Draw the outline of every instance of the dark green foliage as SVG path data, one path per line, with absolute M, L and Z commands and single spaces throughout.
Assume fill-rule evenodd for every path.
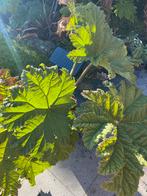
M 19 0 L 19 5 L 15 8 L 16 10 L 13 14 L 8 12 L 8 11 L 2 15 L 3 20 L 15 33 L 21 37 L 22 37 L 27 34 L 28 38 L 30 34 L 34 33 L 34 36 L 38 36 L 40 39 L 47 40 L 51 37 L 54 32 L 53 27 L 52 29 L 52 24 L 58 20 L 60 16 L 59 11 L 57 15 L 56 12 L 56 7 L 54 3 L 54 0 L 30 0 L 22 1 L 24 0 Z M 11 6 L 14 6 L 12 2 L 11 0 Z
M 145 10 L 146 0 L 103 0 L 99 0 L 98 3 L 105 12 L 106 13 L 106 17 L 108 20 L 110 25 L 115 33 L 115 34 L 123 36 L 123 37 L 128 36 L 128 34 L 132 31 L 139 34 L 142 38 L 143 40 L 146 39 L 145 21 Z
M 137 9 L 134 3 L 134 0 L 118 0 L 114 6 L 114 12 L 116 15 L 117 16 L 121 19 L 124 18 L 132 22 L 134 22 L 136 15 L 136 9 Z
M 126 43 L 128 48 L 129 54 L 131 57 L 132 61 L 135 66 L 137 66 L 141 64 L 146 64 L 147 62 L 147 50 L 146 45 L 144 45 L 142 41 L 139 38 L 137 34 L 134 35 L 133 33 L 129 35 L 125 40 Z
M 38 63 L 39 64 L 43 62 L 47 63 L 48 61 L 47 57 L 41 54 L 33 49 L 30 48 L 20 44 L 8 36 L 4 37 L 4 36 L 1 32 L 0 34 L 0 67 L 3 68 L 8 68 L 15 74 L 19 72 L 28 64 L 34 65 Z
M 60 10 L 60 14 L 65 17 L 71 16 L 69 15 L 71 14 L 67 6 L 63 6 Z
M 10 21 L 10 25 L 13 27 L 11 28 L 22 27 L 26 21 L 28 22 L 32 22 L 37 23 L 37 21 L 40 22 L 40 20 L 41 20 L 49 15 L 50 11 L 50 9 L 52 1 L 47 0 L 46 2 L 45 0 L 45 10 L 44 10 L 42 1 L 38 0 L 30 0 L 32 1 L 27 1 L 24 3 L 20 3 L 18 9 L 17 7 L 17 11 L 11 16 Z
M 32 21 L 36 22 L 41 20 L 39 19 L 45 18 L 50 13 L 50 9 L 52 5 L 53 1 L 54 0 L 45 0 L 43 5 L 43 1 L 39 0 L 25 0 L 27 1 L 19 0 L 0 0 L 0 14 L 11 14 L 10 19 L 10 24 L 11 24 L 13 28 L 20 27 L 27 21 L 28 22 Z
M 115 14 L 112 13 L 110 23 L 111 25 L 118 35 L 125 36 L 126 36 L 132 31 L 139 34 L 142 38 L 143 39 L 145 39 L 146 33 L 145 34 L 144 16 L 144 10 L 146 1 L 144 0 L 127 0 L 123 1 L 119 0 L 118 1 L 114 1 L 114 3 L 113 5 Z

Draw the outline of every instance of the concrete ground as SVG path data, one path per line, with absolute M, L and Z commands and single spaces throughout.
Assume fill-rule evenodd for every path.
M 55 166 L 36 177 L 36 186 L 32 187 L 30 187 L 29 183 L 26 181 L 24 181 L 18 195 L 21 196 L 37 196 L 40 192 L 40 196 L 96 196 L 114 196 L 114 194 L 105 192 L 105 191 L 100 188 L 100 184 L 104 181 L 105 177 L 101 176 L 97 174 L 97 160 L 96 160 L 94 152 L 90 152 L 85 149 L 81 143 L 79 143 L 78 142 L 76 151 L 72 153 L 69 159 L 61 162 L 59 163 Z M 146 170 L 146 174 L 140 181 L 138 192 L 139 193 L 135 196 L 147 196 L 147 168 Z
M 39 192 L 41 196 L 113 196 L 114 194 L 103 191 L 100 187 L 101 182 L 106 178 L 97 174 L 97 165 L 98 163 L 95 157 L 94 152 L 90 152 L 86 150 L 80 142 L 79 142 L 75 151 L 71 155 L 68 160 L 63 161 L 59 163 L 55 166 L 36 177 L 36 186 L 30 187 L 29 183 L 25 180 L 19 192 L 18 196 L 38 196 Z M 145 175 L 140 180 L 140 182 L 136 196 L 147 196 L 147 168 L 145 168 Z M 139 78 L 137 82 L 138 87 L 142 88 L 145 94 L 147 95 L 147 72 L 144 71 L 138 74 Z
M 30 188 L 29 183 L 25 180 L 22 187 L 19 191 L 19 196 L 37 196 L 41 189 L 44 193 L 48 193 L 50 191 L 51 195 L 54 196 L 98 196 L 96 195 L 105 196 L 110 196 L 114 194 L 108 194 L 101 189 L 100 190 L 99 184 L 106 178 L 97 174 L 97 161 L 93 152 L 92 153 L 86 150 L 80 142 L 79 144 L 78 142 L 76 151 L 72 153 L 69 159 L 61 162 L 59 163 L 55 166 L 41 174 L 41 175 L 37 176 L 36 180 L 37 182 L 35 187 Z

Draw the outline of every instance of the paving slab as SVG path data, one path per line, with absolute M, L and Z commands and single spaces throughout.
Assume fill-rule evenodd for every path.
M 71 154 L 70 158 L 68 160 L 58 163 L 56 166 L 49 170 L 49 172 L 53 174 L 59 180 L 63 182 L 66 187 L 76 196 L 84 196 L 93 194 L 91 192 L 89 193 L 90 188 L 97 177 L 97 181 L 99 185 L 104 179 L 104 177 L 97 174 L 97 168 L 98 162 L 95 156 L 95 152 L 87 151 L 80 141 L 77 145 L 77 148 L 75 152 Z M 98 185 L 97 192 L 99 196 L 101 192 L 103 194 L 105 193 L 106 194 L 105 190 L 104 192 Z
M 49 171 L 50 171 L 56 175 L 62 180 L 63 178 L 66 180 L 64 176 L 66 176 L 65 172 L 61 172 L 64 171 L 68 171 L 70 170 L 74 175 L 78 182 L 80 182 L 81 186 L 85 189 L 83 190 L 87 189 L 92 182 L 94 178 L 95 178 L 97 174 L 96 170 L 97 166 L 97 161 L 95 157 L 95 153 L 87 150 L 85 148 L 81 142 L 79 142 L 76 147 L 76 151 L 71 154 L 69 158 L 69 159 L 59 163 Z M 69 183 L 70 185 L 70 183 L 67 179 L 67 183 Z
M 45 195 L 49 196 L 51 192 L 51 196 L 74 196 L 66 187 L 52 175 L 46 170 L 46 171 L 36 177 L 36 186 L 32 187 L 30 187 L 29 182 L 25 180 L 21 188 L 18 192 L 18 196 L 39 196 L 37 195 L 41 192 L 43 193 L 40 195 Z

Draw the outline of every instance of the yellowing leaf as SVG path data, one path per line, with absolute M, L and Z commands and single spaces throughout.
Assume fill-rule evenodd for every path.
M 69 31 L 75 28 L 75 26 L 77 23 L 77 18 L 75 16 L 71 16 L 70 19 L 70 20 L 66 27 L 66 30 Z
M 99 89 L 96 91 L 85 91 L 81 94 L 89 100 L 82 104 L 76 111 L 76 118 L 72 127 L 82 131 L 83 135 L 83 139 L 85 146 L 89 149 L 96 148 L 96 153 L 100 160 L 99 163 L 99 173 L 103 175 L 107 175 L 111 178 L 109 180 L 103 183 L 103 188 L 109 191 L 115 192 L 119 196 L 133 196 L 137 190 L 140 178 L 143 174 L 143 165 L 146 165 L 147 157 L 147 96 L 144 96 L 135 86 L 123 81 L 120 86 L 119 90 L 112 90 L 105 92 Z

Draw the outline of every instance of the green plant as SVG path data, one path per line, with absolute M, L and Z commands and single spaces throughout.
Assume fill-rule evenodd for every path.
M 17 11 L 11 16 L 10 21 L 11 26 L 14 28 L 22 27 L 26 21 L 31 22 L 32 22 L 36 23 L 37 21 L 39 22 L 41 18 L 45 18 L 46 16 L 44 14 L 43 5 L 42 1 L 38 0 L 34 1 L 36 0 L 30 0 L 32 1 L 27 1 L 24 3 L 20 3 L 18 9 L 17 7 Z M 47 11 L 47 15 L 48 15 L 50 10 L 51 9 L 47 9 L 47 7 L 45 7 L 46 11 Z M 49 1 L 47 0 L 46 2 L 46 6 L 48 6 L 48 8 L 49 8 Z
M 136 192 L 140 177 L 143 173 L 142 166 L 146 164 L 147 156 L 146 130 L 147 122 L 147 97 L 142 94 L 136 87 L 123 81 L 118 91 L 110 86 L 110 89 L 107 93 L 102 90 L 92 91 L 84 91 L 83 96 L 89 100 L 84 102 L 76 110 L 75 115 L 72 114 L 72 110 L 75 106 L 75 102 L 72 97 L 75 89 L 75 82 L 64 68 L 59 74 L 57 67 L 46 67 L 42 63 L 38 69 L 28 65 L 27 70 L 24 70 L 21 77 L 22 85 L 16 88 L 12 88 L 11 92 L 1 105 L 0 128 L 0 170 L 2 171 L 0 175 L 0 190 L 2 195 L 17 195 L 17 191 L 21 184 L 21 179 L 25 178 L 28 179 L 31 185 L 35 185 L 35 176 L 42 172 L 60 160 L 67 158 L 70 152 L 74 151 L 74 145 L 77 140 L 77 132 L 75 129 L 82 131 L 83 135 L 83 140 L 86 147 L 91 150 L 95 147 L 97 156 L 100 157 L 100 163 L 99 170 L 102 175 L 111 175 L 110 181 L 104 183 L 103 186 L 108 191 L 116 192 L 118 196 L 131 196 Z M 73 119 L 73 129 L 71 129 Z
M 70 16 L 70 12 L 67 6 L 63 6 L 62 8 L 61 6 L 60 13 L 63 17 L 69 17 Z
M 100 160 L 99 170 L 101 174 L 111 176 L 111 180 L 106 182 L 102 185 L 106 190 L 114 192 L 119 196 L 131 196 L 136 192 L 140 177 L 143 173 L 142 166 L 146 164 L 147 156 L 147 135 L 146 131 L 147 121 L 147 98 L 132 84 L 127 82 L 135 83 L 135 78 L 131 61 L 127 56 L 127 52 L 126 48 L 121 40 L 113 36 L 112 32 L 105 20 L 105 16 L 96 5 L 89 3 L 89 4 L 76 7 L 70 3 L 70 9 L 72 16 L 67 28 L 70 32 L 70 38 L 75 49 L 69 53 L 69 57 L 75 61 L 73 68 L 70 75 L 64 68 L 60 72 L 56 66 L 52 67 L 46 67 L 43 63 L 37 68 L 28 65 L 25 71 L 24 69 L 21 76 L 21 86 L 13 86 L 7 95 L 3 97 L 0 107 L 0 192 L 1 196 L 13 195 L 17 195 L 18 188 L 21 186 L 21 180 L 24 178 L 28 179 L 31 185 L 35 185 L 35 176 L 42 172 L 47 168 L 68 157 L 69 153 L 73 151 L 77 137 L 77 130 L 82 131 L 84 144 L 89 149 L 96 148 L 96 153 Z M 89 100 L 77 108 L 75 114 L 73 114 L 76 105 L 73 96 L 75 88 L 75 80 L 71 76 L 76 66 L 76 62 L 85 60 L 90 60 L 91 64 L 85 69 L 84 74 L 93 64 L 97 67 L 102 66 L 108 71 L 112 79 L 117 74 L 121 75 L 129 81 L 123 82 L 119 90 L 114 87 L 110 86 L 108 93 L 102 90 L 92 91 L 84 91 L 83 96 Z
M 128 0 L 120 1 L 122 0 L 117 0 L 114 6 L 114 12 L 116 15 L 117 16 L 121 19 L 124 18 L 132 22 L 134 22 L 136 15 L 136 11 L 137 7 L 135 5 L 134 0 Z
M 70 127 L 73 116 L 70 109 L 76 104 L 72 98 L 75 87 L 75 82 L 69 75 L 66 70 L 62 70 L 62 73 L 58 74 L 58 70 L 57 67 L 48 68 L 41 64 L 39 68 L 28 67 L 29 71 L 25 70 L 23 71 L 21 79 L 24 85 L 22 88 L 12 88 L 12 94 L 5 101 L 1 111 L 2 115 L 0 119 L 1 124 L 0 129 L 0 168 L 1 172 L 0 177 L 0 189 L 1 195 L 16 195 L 17 190 L 20 185 L 20 180 L 25 177 L 30 181 L 30 184 L 35 185 L 35 176 L 58 161 L 68 157 L 69 152 L 73 150 L 76 139 L 76 132 L 72 131 Z
M 55 15 L 56 11 L 54 8 L 55 5 L 53 0 L 33 0 L 29 1 L 21 2 L 18 7 L 16 12 L 9 17 L 9 23 L 10 27 L 14 30 L 16 29 L 19 30 L 18 34 L 19 32 L 20 37 L 23 37 L 24 35 L 28 35 L 33 33 L 41 39 L 43 40 L 47 40 L 51 37 L 53 33 L 52 30 L 52 25 L 54 21 L 55 24 L 55 17 L 53 21 L 53 15 Z
M 0 67 L 3 68 L 9 68 L 13 73 L 17 74 L 17 73 L 22 71 L 22 70 L 27 64 L 31 64 L 33 65 L 38 63 L 39 64 L 43 62 L 47 64 L 48 60 L 46 56 L 41 54 L 35 50 L 28 47 L 23 44 L 20 44 L 16 41 L 10 38 L 8 33 L 8 36 L 6 36 L 2 33 L 0 33 L 0 46 L 1 44 L 0 51 Z
M 133 31 L 141 36 L 144 41 L 146 40 L 146 0 L 121 0 L 99 0 L 98 3 L 99 6 L 104 10 L 106 14 L 106 18 L 107 18 L 115 34 L 119 36 L 128 36 L 131 31 Z
M 83 96 L 89 100 L 85 102 L 76 110 L 76 118 L 72 127 L 82 131 L 83 135 L 83 140 L 86 147 L 91 150 L 91 149 L 96 148 L 96 153 L 99 158 L 100 156 L 99 170 L 100 174 L 105 175 L 111 176 L 109 181 L 104 182 L 103 186 L 106 190 L 114 192 L 119 196 L 133 196 L 137 190 L 138 185 L 140 177 L 143 175 L 143 168 L 142 164 L 144 159 L 147 160 L 147 134 L 146 130 L 147 124 L 147 97 L 143 95 L 140 90 L 135 87 L 124 82 L 123 81 L 118 92 L 113 94 L 110 89 L 109 93 L 99 89 L 96 91 L 84 91 Z
M 146 53 L 147 55 L 146 45 L 144 45 L 142 41 L 139 38 L 137 34 L 133 35 L 135 34 L 131 34 L 125 39 L 126 45 L 127 43 L 128 50 L 130 54 L 131 58 L 131 62 L 132 61 L 134 65 L 146 64 L 147 62 Z
M 105 16 L 103 12 L 96 5 L 92 3 L 88 3 L 87 5 L 81 6 L 76 7 L 76 13 L 73 14 L 67 28 L 71 32 L 69 36 L 72 43 L 75 48 L 67 55 L 70 59 L 76 62 L 83 61 L 90 61 L 90 65 L 87 68 L 86 72 L 93 65 L 97 67 L 103 67 L 108 71 L 110 78 L 114 78 L 116 74 L 118 74 L 127 79 L 133 83 L 135 82 L 135 77 L 133 73 L 133 67 L 130 60 L 127 55 L 127 50 L 123 42 L 119 39 L 113 36 L 112 32 L 105 20 Z M 87 16 L 87 12 L 89 13 Z

